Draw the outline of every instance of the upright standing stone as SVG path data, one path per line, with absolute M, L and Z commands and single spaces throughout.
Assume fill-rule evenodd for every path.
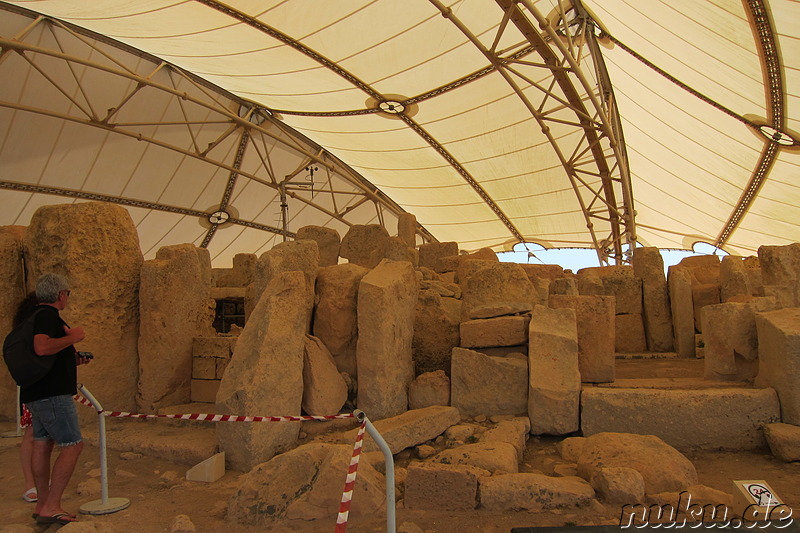
M 426 372 L 441 370 L 449 374 L 452 349 L 460 344 L 460 332 L 461 300 L 450 297 L 445 297 L 432 289 L 420 290 L 416 307 L 412 348 L 416 375 Z
M 672 319 L 669 303 L 666 279 L 663 260 L 659 249 L 655 247 L 640 247 L 635 249 L 633 261 L 634 275 L 642 280 L 644 323 L 648 349 L 653 352 L 668 352 L 674 349 Z
M 488 356 L 478 352 L 462 348 L 453 348 L 451 365 L 451 405 L 457 408 L 462 416 L 495 415 L 503 415 L 526 416 L 528 408 L 527 402 L 528 392 L 528 362 L 524 359 Z
M 610 296 L 579 296 L 551 295 L 550 300 L 550 307 L 555 309 L 570 308 L 575 310 L 577 325 L 577 334 L 579 353 L 579 366 L 581 381 L 595 383 L 613 382 L 615 378 L 615 327 L 614 298 Z
M 211 264 L 208 250 L 198 248 L 190 243 L 160 248 L 154 260 L 144 261 L 141 272 L 140 294 L 139 377 L 139 389 L 136 402 L 140 411 L 156 412 L 157 408 L 189 402 L 192 373 L 193 338 L 212 334 L 213 315 L 210 298 L 211 282 Z
M 358 407 L 368 414 L 371 419 L 377 420 L 401 414 L 408 409 L 408 387 L 414 377 L 414 370 L 411 350 L 413 335 L 414 316 L 420 284 L 410 263 L 384 260 L 361 280 L 358 296 L 358 336 L 356 357 L 358 370 Z
M 756 320 L 759 343 L 759 371 L 756 384 L 760 386 L 768 386 L 774 388 L 779 398 L 782 418 L 784 423 L 800 426 L 800 376 L 800 308 L 795 307 L 757 314 Z
M 303 383 L 304 389 L 302 407 L 306 414 L 314 416 L 337 415 L 347 399 L 347 384 L 336 367 L 334 360 L 326 346 L 317 338 L 307 334 L 304 353 Z
M 343 238 L 340 247 L 339 255 L 352 263 L 371 269 L 378 265 L 385 256 L 385 252 L 389 239 L 389 235 L 385 227 L 375 224 L 369 225 L 352 225 Z
M 357 376 L 356 351 L 358 332 L 358 319 L 357 312 L 358 290 L 361 280 L 370 271 L 356 264 L 345 263 L 321 268 L 319 268 L 316 286 L 317 303 L 313 323 L 313 335 L 321 340 L 330 351 L 339 371 L 348 373 L 354 380 Z
M 306 287 L 313 299 L 316 278 L 319 265 L 319 249 L 316 241 L 310 240 L 301 241 L 289 241 L 280 243 L 261 255 L 256 264 L 253 282 L 247 288 L 245 302 L 245 312 L 247 319 L 268 284 L 281 273 L 291 271 L 303 271 L 306 281 Z
M 692 302 L 691 276 L 685 268 L 670 266 L 668 280 L 676 350 L 681 357 L 695 357 L 695 327 L 694 308 Z
M 410 213 L 403 212 L 398 217 L 398 231 L 397 235 L 409 248 L 416 248 L 416 231 L 417 225 L 416 216 Z
M 419 265 L 437 270 L 440 260 L 445 257 L 454 256 L 458 255 L 458 242 L 435 242 L 420 245 L 419 250 Z
M 318 243 L 319 255 L 319 266 L 324 267 L 338 264 L 341 241 L 338 231 L 332 228 L 317 226 L 304 226 L 297 231 L 296 240 L 312 240 Z
M 11 330 L 16 311 L 26 295 L 24 266 L 22 261 L 23 255 L 23 248 L 24 228 L 20 226 L 0 226 L 0 339 L 4 339 Z M 6 365 L 0 363 L 0 416 L 14 420 L 17 415 L 17 408 L 16 385 L 8 372 Z
M 579 430 L 579 405 L 581 386 L 581 378 L 578 365 L 578 341 L 575 310 L 566 308 L 552 309 L 537 305 L 533 311 L 530 325 L 528 415 L 531 422 L 531 433 L 561 435 Z
M 783 287 L 785 292 L 791 293 L 791 302 L 793 306 L 800 306 L 800 243 L 795 243 L 785 246 L 760 246 L 758 252 L 762 273 L 763 285 L 768 286 L 778 286 Z
M 752 296 L 752 290 L 749 285 L 749 281 L 748 270 L 742 258 L 734 256 L 724 256 L 721 262 L 720 271 L 720 294 L 722 303 L 728 302 L 733 298 L 737 296 Z
M 216 408 L 218 413 L 251 416 L 300 416 L 303 393 L 303 367 L 306 327 L 313 304 L 303 273 L 299 271 L 288 271 L 275 276 L 265 290 L 240 335 L 231 360 L 222 379 L 217 396 Z M 220 425 L 217 429 L 219 443 L 231 467 L 245 472 L 294 446 L 299 434 L 300 422 L 267 422 L 263 423 L 235 423 Z
M 80 380 L 105 407 L 121 410 L 134 410 L 138 379 L 139 291 L 140 272 L 143 259 L 135 226 L 129 213 L 122 207 L 110 203 L 89 202 L 40 207 L 33 215 L 25 237 L 26 259 L 29 283 L 33 284 L 42 273 L 52 272 L 64 275 L 71 281 L 72 289 L 69 306 L 61 315 L 69 325 L 83 327 L 86 333 L 85 340 L 78 344 L 78 349 L 95 353 L 94 362 L 79 369 Z

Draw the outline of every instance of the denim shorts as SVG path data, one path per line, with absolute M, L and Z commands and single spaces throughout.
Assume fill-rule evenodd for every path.
M 82 439 L 75 403 L 71 395 L 61 395 L 25 403 L 32 415 L 34 440 L 52 440 L 61 447 L 71 446 L 80 443 Z

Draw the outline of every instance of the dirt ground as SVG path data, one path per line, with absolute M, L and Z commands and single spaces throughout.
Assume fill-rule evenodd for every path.
M 168 532 L 187 531 L 174 525 L 177 515 L 187 515 L 199 533 L 280 531 L 307 533 L 334 530 L 335 518 L 328 521 L 283 523 L 279 525 L 239 526 L 224 521 L 227 501 L 235 489 L 241 473 L 230 471 L 219 481 L 210 484 L 185 481 L 186 465 L 176 464 L 157 456 L 108 450 L 109 498 L 129 498 L 131 507 L 116 513 L 98 516 L 79 515 L 83 524 L 79 531 L 118 532 Z M 618 506 L 598 505 L 585 509 L 573 509 L 542 513 L 516 512 L 497 513 L 479 509 L 468 512 L 444 512 L 405 510 L 400 503 L 396 521 L 399 532 L 414 524 L 427 533 L 508 532 L 518 527 L 618 525 L 620 510 Z M 730 493 L 733 479 L 765 479 L 800 518 L 800 463 L 782 463 L 766 452 L 699 452 L 686 454 L 696 467 L 700 483 Z M 19 438 L 2 438 L 0 444 L 0 531 L 11 533 L 57 531 L 59 526 L 37 526 L 30 516 L 34 506 L 22 501 L 23 481 L 18 458 Z M 99 499 L 99 452 L 97 447 L 87 444 L 66 493 L 65 508 L 75 513 L 82 504 Z M 521 471 L 545 470 L 559 460 L 555 447 L 556 438 L 531 438 L 528 443 Z M 351 516 L 347 530 L 357 532 L 386 532 L 386 514 L 379 512 L 369 516 Z M 0 432 L 14 431 L 13 423 L 0 423 Z M 141 431 L 156 431 L 155 425 L 141 425 Z M 68 531 L 75 530 L 75 526 L 66 526 Z M 398 457 L 399 467 L 404 459 Z

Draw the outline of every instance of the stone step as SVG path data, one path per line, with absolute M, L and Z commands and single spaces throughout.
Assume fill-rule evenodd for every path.
M 676 352 L 647 352 L 625 353 L 617 352 L 615 355 L 615 359 L 620 360 L 639 360 L 643 359 L 647 360 L 656 359 L 675 359 L 679 357 Z
M 581 428 L 584 436 L 605 432 L 614 432 L 656 435 L 679 450 L 702 449 L 747 450 L 766 448 L 766 442 L 762 430 L 763 425 L 780 421 L 780 406 L 774 388 L 719 387 L 698 388 L 625 388 L 610 386 L 587 386 L 581 392 Z
M 706 389 L 735 388 L 752 388 L 753 384 L 750 382 L 732 382 L 710 381 L 700 377 L 656 377 L 654 378 L 623 378 L 617 379 L 612 383 L 603 383 L 594 385 L 599 387 L 622 388 L 647 389 L 691 389 L 695 390 Z
M 615 364 L 615 378 L 620 379 L 663 378 L 702 378 L 704 374 L 704 365 L 703 360 L 682 358 L 668 358 L 666 359 L 616 359 Z

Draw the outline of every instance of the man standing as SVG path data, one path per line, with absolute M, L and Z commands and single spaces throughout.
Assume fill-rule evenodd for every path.
M 81 327 L 69 328 L 59 314 L 68 304 L 70 293 L 68 282 L 62 275 L 44 274 L 37 280 L 36 293 L 41 309 L 35 319 L 33 345 L 35 353 L 40 356 L 57 354 L 51 370 L 40 381 L 21 389 L 21 399 L 32 413 L 33 430 L 34 438 L 32 464 L 34 479 L 38 494 L 38 500 L 34 516 L 38 524 L 67 523 L 77 521 L 76 516 L 68 513 L 61 507 L 61 499 L 72 474 L 83 447 L 82 438 L 73 396 L 77 393 L 77 365 L 89 362 L 78 357 L 74 344 L 83 340 L 85 335 Z M 60 452 L 50 472 L 51 455 L 54 445 L 60 446 Z

